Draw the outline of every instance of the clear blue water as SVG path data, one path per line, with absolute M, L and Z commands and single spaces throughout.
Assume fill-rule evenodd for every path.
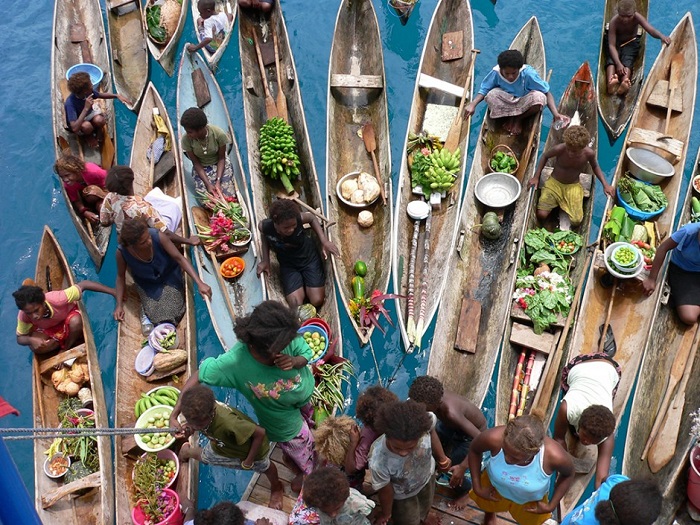
M 53 3 L 47 0 L 4 0 L 6 19 L 0 23 L 0 99 L 5 101 L 0 107 L 0 165 L 2 185 L 8 193 L 0 208 L 0 268 L 4 268 L 0 284 L 0 344 L 3 367 L 0 394 L 22 411 L 20 418 L 5 418 L 0 425 L 32 427 L 31 388 L 31 355 L 27 349 L 16 345 L 14 334 L 16 310 L 11 294 L 25 277 L 32 276 L 43 224 L 52 226 L 78 279 L 94 279 L 113 286 L 115 275 L 114 240 L 99 276 L 73 227 L 51 169 L 54 158 L 49 85 Z M 551 83 L 556 100 L 582 61 L 588 60 L 596 67 L 603 7 L 603 1 L 563 2 L 559 0 L 499 0 L 495 6 L 488 0 L 472 0 L 476 47 L 481 50 L 475 73 L 477 81 L 494 65 L 497 54 L 508 46 L 517 31 L 532 14 L 538 16 L 545 41 L 548 68 L 553 68 Z M 319 176 L 324 177 L 328 60 L 338 1 L 286 0 L 283 5 L 300 81 Z M 403 27 L 385 0 L 375 0 L 384 46 L 394 166 L 392 176 L 396 179 L 402 151 L 413 87 L 427 29 L 437 0 L 420 0 L 407 25 Z M 373 341 L 377 367 L 369 346 L 360 348 L 347 319 L 342 319 L 345 336 L 344 354 L 356 364 L 357 380 L 348 395 L 351 402 L 365 386 L 392 378 L 390 386 L 399 396 L 405 396 L 411 378 L 425 371 L 428 357 L 425 351 L 405 356 L 397 330 L 389 328 L 386 337 L 376 331 Z M 89 293 L 85 300 L 96 339 L 110 414 L 114 412 L 114 366 L 116 351 L 116 326 L 112 318 L 113 298 Z M 235 35 L 217 74 L 233 118 L 238 143 L 245 152 L 245 141 L 237 35 Z M 205 507 L 221 499 L 237 500 L 248 482 L 247 474 L 202 468 L 199 505 Z M 700 31 L 700 7 L 696 0 L 653 0 L 650 9 L 650 21 L 667 35 L 686 11 L 694 11 L 696 31 Z M 221 352 L 204 305 L 197 296 L 197 328 L 200 359 Z M 120 106 L 118 110 L 118 162 L 127 163 L 136 116 Z M 167 76 L 156 62 L 151 63 L 151 77 L 170 111 L 171 118 L 175 117 L 176 80 Z M 33 490 L 32 448 L 30 442 L 13 443 L 9 447 L 29 490 Z M 599 163 L 610 181 L 622 143 L 609 144 L 600 126 Z M 685 173 L 689 174 L 700 140 L 697 127 L 700 116 L 696 114 Z M 647 71 L 661 46 L 658 40 L 647 40 Z M 471 152 L 484 111 L 483 103 L 472 122 Z M 604 208 L 601 192 L 597 192 L 594 237 Z M 184 42 L 195 37 L 190 17 L 178 51 L 178 59 Z M 494 401 L 490 395 L 483 408 L 488 412 Z M 241 404 L 236 395 L 229 397 L 231 404 Z M 614 460 L 613 471 L 619 472 L 620 462 Z M 545 127 L 549 126 L 552 116 L 545 114 Z

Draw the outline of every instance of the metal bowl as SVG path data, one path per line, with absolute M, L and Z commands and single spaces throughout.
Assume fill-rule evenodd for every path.
M 477 181 L 474 192 L 477 200 L 486 206 L 492 208 L 503 208 L 508 206 L 515 202 L 521 193 L 521 185 L 517 178 L 510 174 L 499 172 L 496 172 L 485 175 Z
M 635 147 L 629 147 L 626 151 L 626 155 L 629 161 L 629 170 L 634 177 L 640 180 L 648 182 L 652 184 L 658 184 L 667 178 L 673 176 L 675 171 L 673 165 L 666 160 L 661 156 L 647 149 Z
M 371 202 L 354 203 L 343 197 L 341 189 L 344 182 L 351 179 L 357 179 L 361 173 L 360 171 L 354 171 L 343 176 L 339 179 L 336 185 L 336 193 L 339 200 L 348 206 L 356 208 L 365 208 L 369 206 L 375 202 L 379 196 L 378 194 Z

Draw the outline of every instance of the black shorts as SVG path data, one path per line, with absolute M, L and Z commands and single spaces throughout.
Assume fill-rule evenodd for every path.
M 671 291 L 670 302 L 671 306 L 676 307 L 686 305 L 700 305 L 700 272 L 692 272 L 684 270 L 672 262 L 669 265 L 667 278 Z
M 298 266 L 284 264 L 280 262 L 280 272 L 281 280 L 285 296 L 290 294 L 303 287 L 316 288 L 321 288 L 325 286 L 325 274 L 322 262 L 320 257 L 315 257 L 304 265 Z
M 639 53 L 641 46 L 641 35 L 637 35 L 635 38 L 621 47 L 620 47 L 619 43 L 616 47 L 620 61 L 625 67 L 632 68 L 635 60 Z M 609 56 L 608 35 L 607 31 L 604 35 L 603 45 L 606 57 L 606 66 L 614 65 L 614 60 Z

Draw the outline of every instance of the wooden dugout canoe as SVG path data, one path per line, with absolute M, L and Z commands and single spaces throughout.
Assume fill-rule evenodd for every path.
M 609 95 L 607 89 L 607 76 L 606 69 L 607 51 L 604 46 L 604 38 L 608 24 L 617 13 L 617 0 L 606 0 L 605 4 L 596 84 L 597 84 L 598 108 L 601 118 L 611 141 L 615 141 L 623 132 L 629 122 L 633 112 L 637 106 L 644 76 L 644 61 L 646 42 L 646 33 L 642 32 L 639 52 L 633 64 L 632 85 L 626 96 Z M 649 0 L 636 0 L 636 11 L 648 19 Z
M 70 495 L 70 488 L 78 485 L 81 480 L 68 484 L 48 478 L 43 470 L 45 452 L 52 443 L 52 439 L 34 439 L 34 464 L 36 509 L 43 524 L 83 523 L 93 525 L 108 525 L 113 523 L 114 509 L 114 488 L 113 484 L 111 444 L 108 436 L 96 436 L 100 470 L 92 476 L 98 477 L 97 486 L 90 489 L 88 493 L 79 497 L 67 495 L 48 508 L 43 509 L 42 498 L 48 498 L 53 490 L 66 490 Z M 87 362 L 90 374 L 89 387 L 92 391 L 95 426 L 101 428 L 109 426 L 97 350 L 86 310 L 81 300 L 78 305 L 82 317 L 84 342 L 72 349 L 61 350 L 58 354 L 45 356 L 35 355 L 33 362 L 33 404 L 34 426 L 39 428 L 58 427 L 60 423 L 57 412 L 60 401 L 66 397 L 56 390 L 51 382 L 51 374 L 54 370 L 54 366 L 71 357 L 78 357 L 77 362 Z M 62 250 L 50 228 L 45 225 L 37 260 L 34 282 L 45 290 L 62 290 L 75 284 L 75 278 Z
M 189 0 L 175 0 L 175 2 L 181 1 L 179 16 L 176 27 L 172 34 L 171 38 L 163 45 L 157 43 L 149 36 L 146 18 L 146 9 L 155 3 L 155 0 L 144 0 L 142 21 L 148 48 L 154 59 L 158 61 L 168 75 L 172 76 L 174 72 L 174 59 L 180 37 L 182 33 L 187 16 L 188 4 Z
M 615 171 L 614 186 L 629 167 L 625 153 L 631 139 L 649 138 L 648 144 L 664 150 L 670 148 L 678 159 L 674 164 L 675 175 L 660 185 L 669 201 L 667 209 L 654 220 L 661 235 L 670 235 L 673 230 L 693 116 L 696 94 L 697 66 L 697 48 L 692 19 L 689 13 L 682 18 L 671 35 L 672 46 L 664 46 L 657 57 L 641 90 L 640 102 L 631 119 L 630 128 Z M 625 282 L 618 281 L 610 321 L 618 350 L 614 358 L 623 370 L 612 410 L 618 422 L 624 413 L 640 364 L 648 347 L 652 354 L 658 353 L 665 358 L 669 355 L 658 346 L 649 348 L 649 338 L 660 298 L 661 285 L 648 299 L 643 293 L 640 279 L 630 279 Z M 598 345 L 600 327 L 604 322 L 612 288 L 605 289 L 600 284 L 600 266 L 595 259 L 589 271 L 578 319 L 563 364 L 579 354 L 596 352 Z M 652 141 L 654 137 L 664 134 L 666 109 L 651 105 L 647 102 L 657 82 L 669 78 L 671 58 L 679 52 L 685 58 L 681 84 L 676 90 L 681 92 L 683 112 L 672 112 L 667 133 L 674 138 L 669 141 Z M 593 476 L 593 470 L 587 474 L 577 474 L 574 483 L 562 500 L 562 511 L 566 514 L 575 506 Z M 577 457 L 588 453 L 595 457 L 595 447 L 580 447 L 574 452 Z M 643 449 L 647 436 L 641 437 L 641 428 L 633 437 L 640 440 Z M 548 413 L 552 415 L 557 396 L 553 396 Z M 613 204 L 608 198 L 604 218 Z M 664 281 L 665 269 L 660 272 L 660 282 Z M 651 395 L 638 387 L 637 391 L 646 396 Z M 661 369 L 652 367 L 647 373 L 657 372 Z M 600 234 L 598 250 L 603 248 Z M 651 131 L 641 135 L 639 129 Z M 667 345 L 668 353 L 675 348 Z M 655 334 L 653 341 L 661 341 Z M 646 363 L 645 371 L 651 366 Z
M 505 424 L 508 420 L 512 389 L 517 362 L 523 347 L 510 342 L 512 331 L 525 327 L 532 329 L 531 322 L 522 309 L 516 306 L 511 296 L 509 306 L 511 317 L 507 323 L 502 345 L 498 379 L 495 420 L 497 425 Z M 558 108 L 559 113 L 571 117 L 578 110 L 582 124 L 591 136 L 593 150 L 597 153 L 597 110 L 595 102 L 595 87 L 588 62 L 584 62 L 571 80 L 562 96 Z M 591 224 L 593 205 L 593 197 L 596 178 L 588 164 L 585 172 L 591 184 L 589 194 L 583 202 L 584 218 L 580 225 L 575 231 L 583 237 L 583 243 L 587 245 Z M 547 364 L 551 362 L 557 344 L 564 343 L 558 339 L 567 335 L 563 333 L 565 320 L 561 320 L 553 329 L 538 337 L 532 331 L 532 343 L 548 349 Z M 582 274 L 587 271 L 586 260 L 588 251 L 583 247 L 573 257 L 569 278 L 574 286 L 578 283 Z M 526 222 L 525 231 L 541 227 L 536 216 L 536 205 L 540 191 L 532 202 Z M 561 143 L 563 132 L 550 128 L 543 152 Z M 529 412 L 530 406 L 538 390 L 531 387 L 525 413 Z M 553 225 L 557 225 L 558 208 L 550 217 Z M 549 159 L 545 168 L 554 166 L 556 159 Z M 548 367 L 542 371 L 541 380 L 545 377 Z M 531 384 L 537 378 L 531 377 Z
M 348 308 L 348 302 L 353 297 L 351 284 L 355 261 L 362 260 L 367 264 L 368 272 L 364 278 L 368 295 L 375 289 L 386 292 L 390 275 L 390 244 L 386 243 L 392 228 L 392 196 L 390 140 L 382 47 L 376 15 L 370 0 L 346 0 L 341 3 L 337 16 L 330 60 L 328 90 L 326 188 L 329 220 L 337 223 L 329 232 L 330 238 L 341 250 L 341 257 L 333 257 L 333 265 L 342 303 L 362 344 L 369 342 L 374 328 L 360 327 Z M 384 206 L 380 198 L 366 208 L 374 215 L 374 224 L 368 228 L 360 227 L 356 219 L 361 209 L 346 206 L 336 195 L 336 184 L 341 177 L 352 172 L 366 172 L 374 175 L 373 161 L 365 148 L 363 140 L 358 134 L 366 123 L 373 124 L 376 140 L 376 155 L 382 180 L 387 183 L 387 202 Z M 340 80 L 351 75 L 353 80 L 379 79 L 380 87 L 349 87 Z
M 102 81 L 97 89 L 103 91 L 111 91 L 111 82 L 107 44 L 99 2 L 95 0 L 75 0 L 70 2 L 62 1 L 55 1 L 52 47 L 51 97 L 53 126 L 56 157 L 60 156 L 65 149 L 70 149 L 71 153 L 108 169 L 113 163 L 116 156 L 116 150 L 110 155 L 104 146 L 101 150 L 86 148 L 75 134 L 67 130 L 64 101 L 69 94 L 66 78 L 66 72 L 71 66 L 88 61 L 100 67 L 104 74 Z M 60 179 L 58 183 L 67 205 L 70 216 L 98 271 L 101 266 L 109 241 L 111 229 L 90 224 L 76 213 L 71 203 Z M 114 140 L 115 124 L 113 100 L 102 99 L 98 102 L 107 119 L 107 130 L 112 139 L 111 144 L 116 148 Z M 87 44 L 82 50 L 80 43 L 71 43 L 71 28 L 81 24 L 85 27 Z M 91 57 L 83 55 L 89 50 Z
M 232 141 L 229 157 L 233 170 L 239 203 L 243 208 L 245 216 L 249 218 L 250 228 L 253 238 L 249 250 L 242 256 L 246 265 L 244 272 L 234 280 L 226 280 L 220 275 L 220 262 L 202 247 L 194 248 L 196 265 L 200 278 L 212 288 L 212 299 L 206 302 L 214 328 L 224 349 L 228 350 L 238 341 L 232 329 L 236 318 L 247 314 L 258 304 L 264 300 L 264 290 L 265 276 L 257 277 L 255 271 L 257 259 L 255 240 L 258 236 L 255 220 L 247 203 L 248 197 L 247 181 L 242 166 L 239 151 L 223 95 L 213 75 L 207 68 L 200 54 L 183 53 L 178 76 L 177 105 L 177 115 L 181 116 L 187 108 L 198 106 L 191 74 L 195 71 L 201 71 L 209 89 L 211 101 L 202 108 L 207 116 L 208 122 L 219 127 L 228 133 Z M 177 141 L 183 166 L 182 181 L 190 231 L 197 234 L 197 223 L 208 219 L 206 211 L 198 205 L 191 162 L 181 151 L 180 144 L 185 131 L 178 125 Z
M 255 30 L 261 47 L 265 46 L 258 23 L 245 14 L 239 17 L 239 40 L 244 110 L 249 173 L 254 215 L 258 221 L 267 217 L 269 206 L 278 194 L 286 194 L 281 182 L 267 179 L 262 173 L 260 167 L 259 140 L 260 128 L 267 120 L 265 105 L 265 95 L 252 34 Z M 281 86 L 287 103 L 289 123 L 293 127 L 300 160 L 301 178 L 292 182 L 301 200 L 317 211 L 323 212 L 323 199 L 315 166 L 305 118 L 298 77 L 280 4 L 276 3 L 266 23 L 270 32 L 267 40 L 272 43 L 272 33 L 276 34 L 278 40 Z M 342 340 L 330 255 L 325 264 L 326 286 L 326 300 L 319 313 L 330 325 L 334 335 L 336 352 L 342 347 Z M 269 274 L 266 283 L 267 299 L 285 301 L 280 279 L 279 267 L 275 255 L 271 253 Z M 276 99 L 278 86 L 274 58 L 270 65 L 265 68 L 266 77 L 272 97 Z M 322 227 L 326 227 L 322 220 Z
M 238 9 L 238 2 L 230 0 L 216 0 L 216 9 L 217 13 L 222 12 L 233 14 L 233 18 L 228 25 L 224 40 L 213 54 L 204 47 L 200 51 L 203 55 L 209 67 L 212 71 L 216 71 L 218 64 L 230 41 Z M 193 0 L 191 5 L 196 41 L 200 42 L 199 34 L 197 25 L 197 21 L 200 17 L 196 0 Z
M 184 275 L 186 311 L 177 328 L 178 347 L 187 351 L 189 357 L 185 370 L 176 374 L 179 382 L 173 382 L 173 376 L 154 381 L 148 381 L 134 370 L 134 361 L 144 339 L 141 329 L 141 304 L 132 279 L 127 268 L 126 281 L 126 298 L 124 304 L 125 319 L 118 324 L 115 394 L 115 428 L 133 427 L 136 422 L 134 407 L 141 394 L 159 386 L 169 385 L 181 388 L 192 373 L 197 373 L 197 359 L 195 314 L 191 279 Z M 168 113 L 155 89 L 150 84 L 142 103 L 134 136 L 130 164 L 134 172 L 134 191 L 136 195 L 145 195 L 154 187 L 150 174 L 150 163 L 146 157 L 146 150 L 153 140 L 152 117 L 152 108 L 156 106 L 170 128 L 171 137 L 175 137 L 169 124 Z M 129 448 L 124 437 L 118 436 L 115 442 L 116 525 L 127 525 L 131 523 L 134 489 L 132 481 L 132 470 L 136 459 L 142 452 L 139 448 L 134 457 L 123 455 L 123 448 Z M 171 488 L 187 495 L 190 500 L 196 501 L 198 474 L 198 463 L 192 461 L 181 463 L 177 483 Z M 155 183 L 165 194 L 178 199 L 183 199 L 183 192 L 178 155 L 175 155 L 177 168 Z M 186 212 L 183 208 L 183 222 L 177 232 L 180 236 L 187 236 Z M 189 261 L 189 250 L 185 249 L 184 254 Z M 196 444 L 196 435 L 189 440 Z
M 131 110 L 136 110 L 139 104 L 148 80 L 149 65 L 146 38 L 142 22 L 141 5 L 139 0 L 107 0 L 106 11 L 110 45 L 112 70 L 116 92 L 125 96 L 131 102 L 126 106 Z
M 663 496 L 662 514 L 656 522 L 660 525 L 671 525 L 676 512 L 686 497 L 686 471 L 689 451 L 694 444 L 690 432 L 692 421 L 690 414 L 700 406 L 700 387 L 694 379 L 700 369 L 700 355 L 696 354 L 694 361 L 690 365 L 690 380 L 685 391 L 685 404 L 680 407 L 681 415 L 677 443 L 663 443 L 676 449 L 673 459 L 658 472 L 652 473 L 647 460 L 641 457 L 655 420 L 664 416 L 658 412 L 667 384 L 666 373 L 660 377 L 659 371 L 670 371 L 681 347 L 689 347 L 695 334 L 695 329 L 681 323 L 671 306 L 659 303 L 638 378 L 636 392 L 632 402 L 628 430 L 626 437 L 622 473 L 631 478 L 652 478 L 662 490 Z M 674 231 L 689 222 L 691 206 L 690 200 L 693 195 L 691 182 L 683 205 L 679 222 Z M 700 157 L 700 150 L 696 158 L 694 175 L 700 174 L 697 167 Z
M 434 104 L 457 107 L 461 97 L 432 88 L 421 87 L 422 74 L 452 85 L 461 91 L 466 87 L 468 100 L 472 98 L 473 85 L 472 62 L 475 55 L 470 53 L 474 46 L 471 8 L 468 0 L 441 0 L 436 7 L 428 31 L 417 75 L 402 156 L 394 214 L 392 237 L 392 272 L 395 292 L 405 297 L 396 300 L 397 318 L 406 351 L 413 351 L 414 345 L 409 340 L 407 330 L 408 315 L 406 298 L 409 278 L 409 263 L 415 222 L 406 214 L 406 207 L 409 202 L 420 198 L 412 193 L 410 169 L 405 151 L 411 133 L 419 133 L 423 130 L 427 104 Z M 432 210 L 426 309 L 424 330 L 430 325 L 439 305 L 448 277 L 452 278 L 449 254 L 453 248 L 459 224 L 459 213 L 463 193 L 469 131 L 463 129 L 459 146 L 461 153 L 461 165 L 457 173 L 457 178 L 438 208 Z M 443 62 L 440 55 L 443 33 L 462 31 L 464 53 L 460 59 Z M 419 238 L 415 272 L 415 318 L 418 325 L 424 255 L 424 233 Z
M 521 176 L 525 184 L 535 171 L 541 115 L 525 120 L 521 136 L 509 137 L 486 113 L 479 135 L 458 223 L 460 229 L 465 231 L 460 259 L 453 241 L 445 255 L 447 263 L 445 272 L 449 273 L 451 285 L 445 290 L 438 315 L 427 373 L 440 378 L 446 388 L 465 396 L 479 406 L 483 403 L 495 364 L 510 306 L 510 297 L 513 287 L 518 246 L 515 241 L 521 238 L 531 199 L 526 189 L 522 191 L 517 201 L 505 210 L 500 238 L 494 241 L 481 238 L 478 226 L 486 210 L 474 197 L 475 183 L 488 172 L 492 148 L 499 144 L 507 144 L 518 158 L 522 158 L 532 131 L 531 153 Z M 546 68 L 544 46 L 537 18 L 532 17 L 517 34 L 510 47 L 522 51 L 527 64 L 532 65 L 544 79 Z M 473 342 L 475 353 L 455 351 L 455 340 L 460 322 L 463 300 L 472 305 L 471 309 L 478 317 L 467 316 L 466 327 L 477 337 Z

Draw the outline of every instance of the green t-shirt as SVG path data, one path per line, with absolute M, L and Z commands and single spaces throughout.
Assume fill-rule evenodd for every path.
M 221 146 L 231 143 L 231 140 L 227 133 L 219 127 L 209 124 L 207 127 L 208 131 L 206 139 L 192 139 L 185 134 L 180 141 L 184 152 L 194 154 L 199 160 L 203 166 L 212 166 L 217 164 L 218 160 L 218 152 Z
M 199 375 L 200 382 L 214 386 L 234 388 L 241 392 L 251 404 L 256 414 L 260 426 L 266 430 L 269 440 L 277 442 L 288 442 L 300 433 L 303 421 L 300 409 L 309 402 L 315 385 L 310 366 L 284 371 L 275 366 L 269 366 L 256 361 L 244 343 L 238 342 L 231 350 L 214 358 L 207 358 L 200 364 Z M 296 337 L 282 352 L 291 356 L 301 356 L 309 360 L 313 357 L 312 351 L 302 337 Z
M 215 415 L 210 425 L 203 433 L 210 441 L 212 448 L 217 454 L 229 458 L 245 459 L 250 451 L 252 437 L 257 426 L 252 419 L 240 411 L 222 403 L 217 402 Z M 260 461 L 269 453 L 269 439 L 265 436 L 255 459 Z

